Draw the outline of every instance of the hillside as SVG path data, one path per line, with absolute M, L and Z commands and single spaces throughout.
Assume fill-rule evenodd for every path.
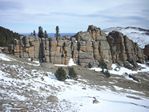
M 139 79 L 139 82 L 136 81 L 124 74 L 124 72 L 133 73 L 135 72 L 122 67 L 120 72 L 114 70 L 115 68 L 113 64 L 113 70 L 109 71 L 112 74 L 110 78 L 107 78 L 100 72 L 101 68 L 93 68 L 92 67 L 93 71 L 89 69 L 80 67 L 81 66 L 75 66 L 79 78 L 77 81 L 68 79 L 63 82 L 57 80 L 54 75 L 57 66 L 62 66 L 64 65 L 59 65 L 45 66 L 41 65 L 36 61 L 33 62 L 29 61 L 3 54 L 0 54 L 0 111 L 6 112 L 7 111 L 12 112 L 16 111 L 23 112 L 54 112 L 89 112 L 120 112 L 118 111 L 125 112 L 149 112 L 149 92 L 148 88 L 149 78 L 149 73 L 140 73 L 144 71 L 149 71 L 149 67 L 144 65 L 140 65 L 143 67 L 140 71 L 136 71 L 133 75 Z M 96 98 L 96 103 L 94 102 Z
M 17 33 L 5 28 L 0 26 L 0 46 L 8 46 L 8 45 L 13 43 L 14 41 L 14 39 L 19 39 L 20 35 Z
M 139 46 L 143 48 L 144 48 L 145 45 L 149 44 L 149 30 L 147 29 L 140 28 L 136 27 L 109 27 L 111 28 L 104 29 L 105 33 L 107 34 L 112 31 L 117 31 L 121 32 L 125 35 L 126 35 L 135 42 L 138 43 Z

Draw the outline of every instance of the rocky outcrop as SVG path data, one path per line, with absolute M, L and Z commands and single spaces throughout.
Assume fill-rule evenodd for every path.
M 126 66 L 130 68 L 137 67 L 137 63 L 135 62 L 139 62 L 143 63 L 144 59 L 144 55 L 142 49 L 139 48 L 138 45 L 131 40 L 126 36 L 119 32 L 115 31 L 111 32 L 108 36 L 99 28 L 96 27 L 92 25 L 90 25 L 87 30 L 88 31 L 82 32 L 78 32 L 77 34 L 70 38 L 62 38 L 58 40 L 54 39 L 56 38 L 50 39 L 45 38 L 25 37 L 21 37 L 20 40 L 16 40 L 15 42 L 9 49 L 10 52 L 19 57 L 30 58 L 35 59 L 33 58 L 39 59 L 40 63 L 44 62 L 56 64 L 67 64 L 70 58 L 73 58 L 74 62 L 84 67 L 103 66 L 103 65 L 110 69 L 112 63 L 118 63 L 122 65 Z
M 51 43 L 50 50 L 50 59 L 52 63 L 59 64 L 67 64 L 69 60 L 71 57 L 71 46 L 70 48 L 71 44 L 71 41 L 67 40 L 63 39 L 65 40 L 59 40 L 59 42 L 55 41 L 57 40 L 53 40 L 49 43 Z
M 145 57 L 146 55 L 146 60 L 149 60 L 149 44 L 147 45 L 145 45 L 144 51 Z
M 121 63 L 125 65 L 126 61 L 127 61 L 132 64 L 132 65 L 137 66 L 136 62 L 138 62 L 143 63 L 144 61 L 144 56 L 143 51 L 142 49 L 138 47 L 138 45 L 131 40 L 126 36 L 121 33 L 116 31 L 112 31 L 107 37 L 108 41 L 110 45 L 112 57 L 112 61 L 115 63 Z M 129 64 L 126 64 L 126 66 L 127 65 Z
M 101 28 L 98 28 L 92 25 L 91 24 L 88 28 L 87 32 L 80 32 L 75 35 L 74 38 L 76 38 L 78 45 L 79 43 L 78 49 L 80 46 L 80 49 L 78 51 L 78 60 L 79 64 L 84 66 L 88 66 L 89 63 L 94 66 L 99 66 L 100 62 L 103 61 L 107 63 L 108 63 L 109 66 L 109 68 L 112 63 L 111 53 L 109 44 L 106 37 L 106 34 L 99 29 Z

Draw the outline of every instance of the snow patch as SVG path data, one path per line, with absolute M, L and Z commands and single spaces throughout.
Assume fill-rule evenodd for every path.
M 101 72 L 103 70 L 99 67 L 97 68 L 95 67 L 91 68 L 89 69 L 91 70 L 95 70 L 93 71 Z
M 127 37 L 131 39 L 138 44 L 141 48 L 144 48 L 145 45 L 149 44 L 149 36 L 147 31 L 145 30 L 140 30 L 136 28 L 128 27 L 130 28 L 125 27 L 127 28 L 123 27 L 110 27 L 112 28 L 108 28 L 104 30 L 106 34 L 107 34 L 112 31 L 118 31 L 124 33 L 122 34 L 129 36 Z
M 134 74 L 139 73 L 137 71 L 133 71 L 124 67 L 119 67 L 119 70 L 118 71 L 114 70 L 118 67 L 116 64 L 112 64 L 112 70 L 110 70 L 108 71 L 112 74 L 120 75 L 124 75 L 126 73 L 130 74 Z
M 124 75 L 125 73 L 130 74 L 136 74 L 140 72 L 149 72 L 149 68 L 146 64 L 142 64 L 138 63 L 139 67 L 140 66 L 142 67 L 138 70 L 134 71 L 124 67 L 117 66 L 117 64 L 112 64 L 111 68 L 112 66 L 112 70 L 109 70 L 110 74 L 120 75 Z M 90 69 L 90 70 L 94 70 L 95 71 L 100 72 L 103 70 L 99 67 L 97 68 L 95 67 L 91 68 Z
M 54 64 L 55 66 L 62 67 L 75 66 L 76 66 L 76 65 L 71 57 L 70 60 L 69 60 L 67 65 L 63 64 Z
M 71 57 L 68 63 L 68 66 L 75 66 L 76 65 Z
M 58 94 L 58 99 L 59 97 L 60 101 L 65 101 L 72 102 L 70 103 L 74 106 L 67 111 L 65 112 L 70 112 L 73 110 L 77 111 L 78 112 L 113 112 L 129 112 L 127 111 L 131 112 L 135 111 L 136 112 L 145 112 L 149 110 L 149 108 L 144 108 L 144 106 L 145 106 L 149 107 L 147 105 L 149 102 L 149 100 L 144 99 L 142 100 L 133 99 L 126 97 L 127 95 L 115 93 L 110 91 L 107 91 L 107 88 L 106 91 L 99 91 L 95 89 L 90 89 L 90 87 L 88 86 L 86 86 L 86 90 L 82 89 L 83 85 L 81 85 L 78 83 L 76 84 L 71 85 L 71 87 L 69 88 L 65 88 L 65 91 L 63 91 Z M 94 104 L 93 101 L 93 97 L 97 97 L 96 98 L 99 102 L 100 103 Z M 67 105 L 62 105 L 63 108 L 63 106 L 65 107 Z
M 0 60 L 7 61 L 12 61 L 13 59 L 6 55 L 7 54 L 0 53 Z

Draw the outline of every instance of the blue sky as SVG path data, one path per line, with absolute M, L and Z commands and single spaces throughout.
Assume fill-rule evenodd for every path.
M 32 32 L 34 30 L 38 31 L 38 26 L 42 26 L 48 32 L 55 32 L 55 26 L 59 24 L 60 30 L 60 32 L 73 32 L 84 31 L 87 29 L 88 25 L 92 24 L 97 26 L 103 29 L 105 28 L 117 26 L 136 26 L 140 27 L 149 28 L 149 0 L 0 0 L 0 26 L 3 26 L 13 30 L 20 33 Z

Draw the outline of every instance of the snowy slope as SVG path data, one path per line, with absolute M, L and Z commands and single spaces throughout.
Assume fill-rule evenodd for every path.
M 50 70 L 43 70 L 43 68 L 29 64 L 27 66 L 22 62 L 11 60 L 12 58 L 6 55 L 1 54 L 3 58 L 1 58 L 0 69 L 0 111 L 9 112 L 14 111 L 25 112 L 29 111 L 30 112 L 149 112 L 149 98 L 144 96 L 142 91 L 137 91 L 129 89 L 125 89 L 114 85 L 113 88 L 116 91 L 111 91 L 108 87 L 99 85 L 90 85 L 86 79 L 80 79 L 80 78 L 76 81 L 68 79 L 64 82 L 58 81 Z M 72 58 L 68 65 L 74 65 Z M 92 98 L 95 97 L 98 101 L 97 103 L 93 103 L 94 99 Z M 123 92 L 119 91 L 122 90 Z
M 112 31 L 117 31 L 121 32 L 125 35 L 126 35 L 135 42 L 138 43 L 139 46 L 143 48 L 145 48 L 143 47 L 147 44 L 149 44 L 149 30 L 135 27 L 112 27 L 110 28 L 104 29 L 105 33 L 107 34 Z

